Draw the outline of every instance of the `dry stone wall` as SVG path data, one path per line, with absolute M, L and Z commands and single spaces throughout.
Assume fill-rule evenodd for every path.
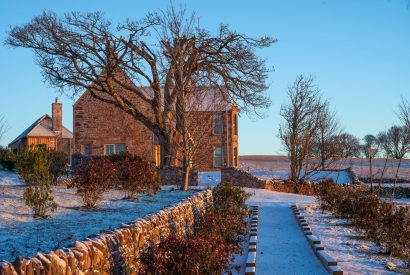
M 228 182 L 237 185 L 237 186 L 253 188 L 260 188 L 265 189 L 266 186 L 268 181 L 260 179 L 245 171 L 233 167 L 229 167 L 227 168 L 222 168 L 221 171 L 221 182 Z
M 0 262 L 0 275 L 16 275 L 24 274 L 28 275 L 47 274 L 69 275 L 76 274 L 143 274 L 139 259 L 140 253 L 151 244 L 155 244 L 173 232 L 180 236 L 182 236 L 192 229 L 195 223 L 213 202 L 212 194 L 211 190 L 205 190 L 197 193 L 185 200 L 175 205 L 162 210 L 157 213 L 138 220 L 134 223 L 130 224 L 124 224 L 119 230 L 104 232 L 94 238 L 79 242 L 75 242 L 74 247 L 61 249 L 45 254 L 39 253 L 34 257 L 29 259 L 25 259 L 21 257 L 17 258 L 13 263 L 4 262 Z

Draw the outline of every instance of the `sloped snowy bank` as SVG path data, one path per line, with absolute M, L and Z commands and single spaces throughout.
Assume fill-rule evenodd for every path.
M 80 198 L 75 194 L 75 190 L 61 186 L 53 188 L 53 195 L 58 205 L 57 211 L 51 214 L 51 218 L 44 220 L 32 218 L 31 210 L 24 204 L 23 196 L 24 186 L 13 186 L 0 186 L 0 260 L 12 261 L 19 255 L 25 257 L 32 256 L 39 252 L 46 252 L 61 247 L 71 246 L 75 240 L 81 240 L 102 230 L 112 230 L 118 228 L 124 223 L 130 223 L 141 217 L 154 213 L 165 207 L 173 204 L 192 195 L 194 191 L 183 192 L 179 191 L 162 190 L 153 196 L 141 195 L 139 201 L 123 200 L 124 192 L 113 190 L 105 194 L 98 210 L 88 210 L 81 208 L 82 203 Z

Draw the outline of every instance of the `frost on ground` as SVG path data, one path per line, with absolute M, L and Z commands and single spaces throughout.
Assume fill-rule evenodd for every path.
M 182 192 L 183 191 L 162 190 L 153 196 L 144 195 L 140 196 L 140 201 L 123 200 L 124 194 L 118 190 L 113 190 L 105 194 L 100 204 L 100 208 L 95 210 L 88 210 L 81 208 L 82 203 L 80 198 L 75 194 L 75 190 L 61 186 L 53 187 L 53 195 L 58 205 L 57 211 L 51 214 L 51 218 L 46 220 L 34 219 L 30 209 L 25 205 L 23 197 L 24 187 L 18 185 L 18 179 L 16 174 L 7 177 L 17 179 L 15 183 L 0 186 L 0 260 L 12 261 L 19 255 L 25 257 L 33 256 L 38 252 L 48 252 L 57 248 L 70 246 L 77 240 L 82 240 L 103 230 L 112 230 L 118 228 L 124 223 L 130 223 L 143 216 L 154 213 L 165 207 L 176 203 L 194 193 L 194 191 Z M 1 178 L 5 178 L 4 174 L 0 171 Z
M 403 270 L 405 266 L 401 260 L 379 253 L 381 249 L 372 242 L 363 240 L 360 233 L 347 223 L 346 220 L 336 218 L 327 212 L 322 212 L 319 208 L 318 204 L 313 204 L 309 205 L 300 205 L 300 209 L 302 214 L 306 219 L 314 235 L 320 239 L 325 248 L 326 252 L 337 260 L 341 269 L 349 274 L 393 274 L 397 273 L 386 269 L 386 266 L 397 267 L 395 271 Z
M 16 172 L 6 170 L 2 170 L 0 167 L 0 186 L 20 185 L 24 185 L 24 182 L 21 180 Z
M 221 182 L 221 172 L 219 171 L 215 171 L 211 172 L 200 172 L 198 173 L 199 179 L 199 186 L 203 186 L 208 187 L 206 186 L 213 187 L 217 185 Z

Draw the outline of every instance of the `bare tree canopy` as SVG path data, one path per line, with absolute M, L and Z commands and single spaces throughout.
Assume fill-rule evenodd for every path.
M 340 149 L 340 156 L 341 158 L 360 157 L 361 155 L 361 147 L 360 142 L 358 138 L 349 133 L 344 132 L 337 136 L 337 143 Z
M 380 133 L 378 137 L 380 146 L 388 157 L 398 159 L 404 158 L 407 153 L 410 152 L 410 135 L 406 128 L 407 127 L 395 126 L 390 127 L 385 133 Z
M 370 158 L 370 156 L 374 156 L 378 153 L 380 144 L 379 143 L 379 139 L 375 136 L 371 134 L 367 134 L 363 139 L 364 143 L 362 146 L 362 151 L 366 158 Z
M 314 139 L 318 131 L 319 119 L 319 114 L 324 109 L 325 105 L 320 99 L 320 91 L 314 83 L 314 78 L 301 75 L 296 78 L 294 83 L 288 89 L 287 93 L 289 97 L 290 103 L 281 106 L 280 114 L 284 120 L 279 129 L 279 136 L 289 156 L 291 172 L 290 179 L 296 183 L 298 182 L 305 161 L 311 156 Z
M 312 150 L 313 156 L 318 157 L 321 163 L 321 168 L 324 169 L 331 163 L 340 158 L 340 147 L 338 143 L 338 137 L 341 131 L 340 128 L 340 124 L 336 116 L 335 112 L 330 111 L 329 102 L 324 100 L 322 110 L 319 110 L 318 117 L 317 133 L 313 141 L 313 146 Z
M 7 123 L 6 119 L 4 115 L 0 114 L 0 141 L 1 141 L 4 135 L 9 129 L 9 127 Z
M 263 59 L 255 55 L 255 49 L 268 47 L 276 41 L 269 37 L 253 38 L 234 32 L 226 25 L 221 25 L 215 35 L 200 27 L 196 14 L 187 15 L 185 11 L 171 8 L 165 11 L 151 13 L 137 22 L 128 20 L 114 27 L 101 13 L 81 13 L 73 12 L 60 17 L 50 12 L 45 12 L 25 25 L 13 27 L 10 31 L 6 43 L 11 46 L 32 49 L 46 81 L 72 97 L 87 91 L 95 98 L 119 108 L 128 113 L 141 122 L 157 136 L 161 144 L 162 165 L 171 165 L 175 154 L 175 148 L 180 138 L 176 128 L 182 124 L 178 120 L 182 111 L 176 106 L 184 106 L 176 103 L 185 101 L 188 94 L 195 92 L 196 87 L 211 86 L 224 93 L 245 112 L 251 113 L 269 107 L 269 100 L 265 95 L 268 70 Z M 151 107 L 148 114 L 141 111 L 138 105 L 127 96 L 131 94 Z M 131 81 L 124 81 L 124 74 Z M 131 85 L 132 81 L 138 85 Z M 143 89 L 142 85 L 148 86 Z
M 397 115 L 402 124 L 406 127 L 410 128 L 410 103 L 408 100 L 403 97 L 401 97 L 401 101 L 398 107 L 398 111 Z

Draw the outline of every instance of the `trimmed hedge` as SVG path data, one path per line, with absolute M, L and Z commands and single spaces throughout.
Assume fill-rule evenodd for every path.
M 330 212 L 337 217 L 346 219 L 363 233 L 364 237 L 374 242 L 382 247 L 385 253 L 388 253 L 393 256 L 397 256 L 405 259 L 408 267 L 410 263 L 410 219 L 409 210 L 405 207 L 398 207 L 395 203 L 382 200 L 376 195 L 369 194 L 369 187 L 340 186 L 330 181 L 323 182 L 319 189 L 317 197 L 320 203 L 321 208 Z
M 241 188 L 228 183 L 222 183 L 213 189 L 214 205 L 206 212 L 195 226 L 193 231 L 184 236 L 177 236 L 173 234 L 161 241 L 159 244 L 150 246 L 141 256 L 141 262 L 143 266 L 143 274 L 222 274 L 228 270 L 230 260 L 234 260 L 234 253 L 241 253 L 240 244 L 244 241 L 247 234 L 246 219 L 249 215 L 245 202 L 248 196 Z

